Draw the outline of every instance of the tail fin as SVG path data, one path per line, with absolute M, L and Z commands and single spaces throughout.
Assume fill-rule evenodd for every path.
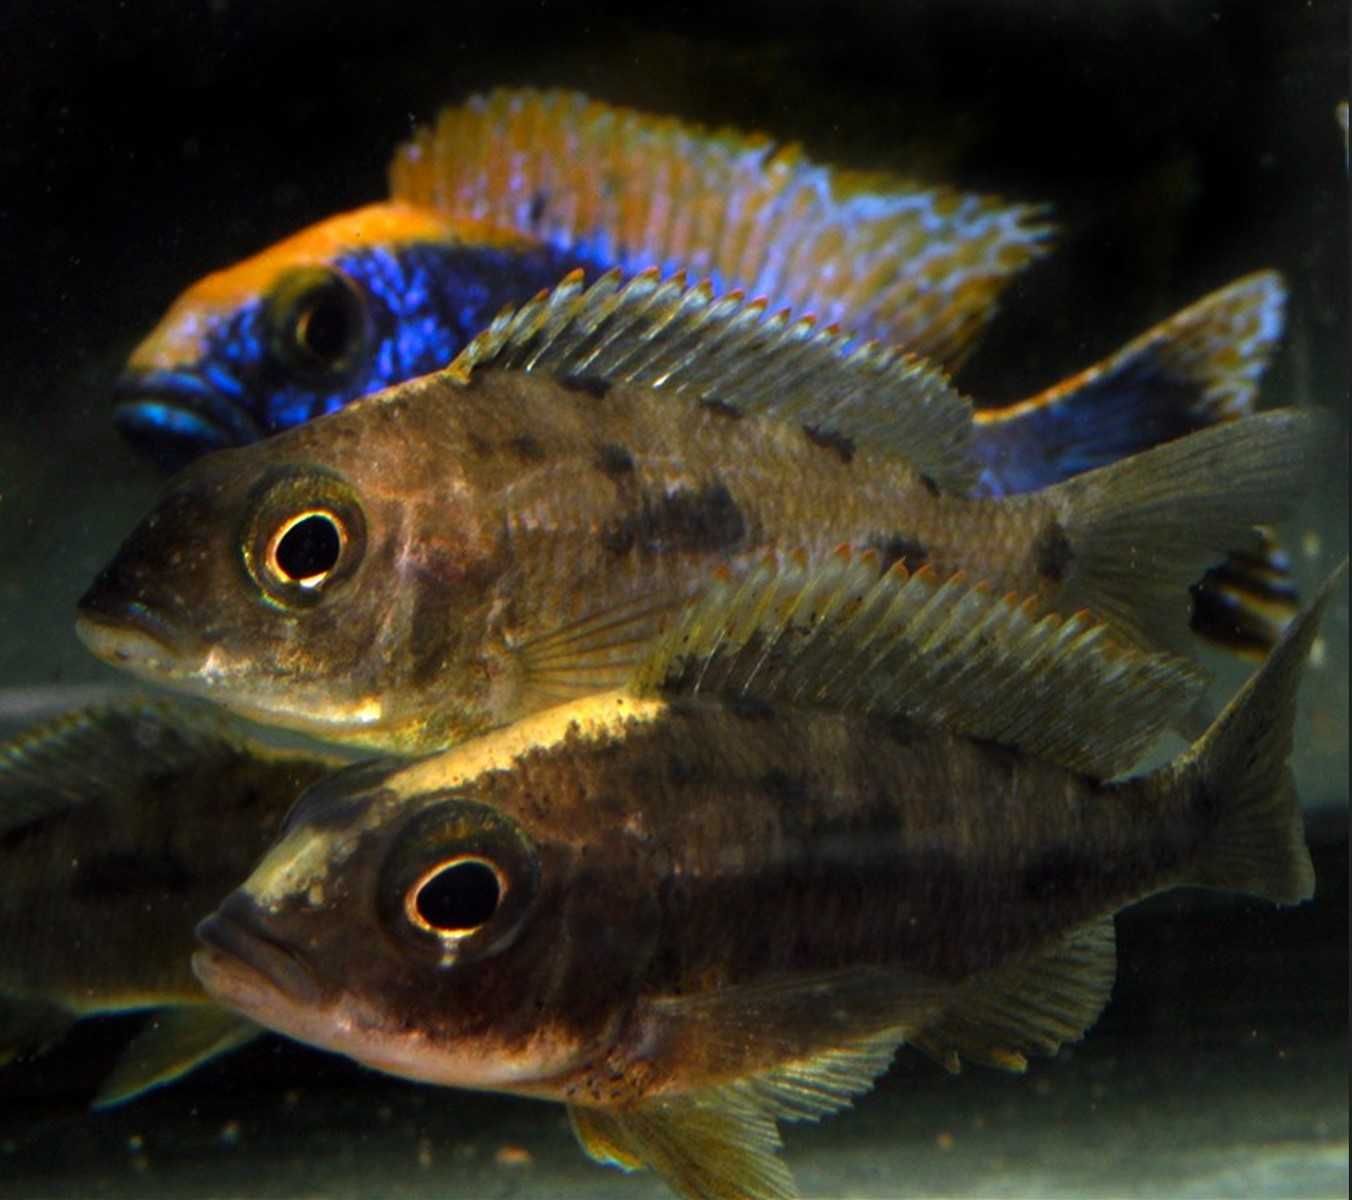
M 1346 572 L 1347 561 L 1325 582 L 1312 606 L 1296 618 L 1278 645 L 1195 746 L 1170 768 L 1184 791 L 1218 814 L 1209 847 L 1189 881 L 1200 885 L 1248 892 L 1281 903 L 1295 903 L 1312 897 L 1315 883 L 1312 863 L 1305 843 L 1299 804 L 1288 763 L 1292 745 L 1297 693 L 1305 663 L 1331 591 Z
M 1300 608 L 1300 598 L 1291 571 L 1290 559 L 1278 543 L 1273 530 L 1260 528 L 1253 547 L 1243 550 L 1233 549 L 1223 563 L 1212 569 L 1192 589 L 1191 627 L 1198 636 L 1236 655 L 1260 661 L 1271 650 Z
M 1282 332 L 1286 293 L 1279 273 L 1265 271 L 1246 276 L 1211 294 L 1143 333 L 1110 357 L 1028 399 L 1003 408 L 976 411 L 972 451 L 984 465 L 983 485 L 995 495 L 1040 489 L 1222 421 L 1252 414 L 1259 382 Z
M 1209 428 L 1067 481 L 1043 493 L 1058 506 L 1061 529 L 1056 532 L 1061 587 L 1054 604 L 1062 612 L 1084 607 L 1107 618 L 1144 644 L 1186 653 L 1190 612 L 1188 589 L 1232 547 L 1250 542 L 1256 527 L 1290 515 L 1311 484 L 1328 443 L 1326 417 L 1317 411 L 1288 409 L 1264 413 Z
M 971 451 L 983 466 L 982 489 L 995 495 L 1043 488 L 1214 424 L 1253 413 L 1259 383 L 1282 333 L 1286 290 L 1277 271 L 1261 271 L 1242 278 L 1210 294 L 1137 337 L 1112 356 L 1030 398 L 1007 407 L 976 411 Z M 1201 638 L 1244 657 L 1262 659 L 1300 606 L 1285 553 L 1267 532 L 1260 544 L 1230 548 L 1229 557 L 1193 589 L 1192 629 Z

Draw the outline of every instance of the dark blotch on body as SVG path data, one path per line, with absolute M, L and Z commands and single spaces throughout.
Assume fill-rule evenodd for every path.
M 899 561 L 904 561 L 907 569 L 913 572 L 926 564 L 928 560 L 927 547 L 921 542 L 896 533 L 878 533 L 866 539 L 865 546 L 879 554 L 881 572 L 885 572 Z
M 599 447 L 597 460 L 598 470 L 614 480 L 630 474 L 634 471 L 635 464 L 631 454 L 624 446 L 613 443 L 608 443 Z
M 1066 577 L 1074 557 L 1074 552 L 1067 534 L 1059 521 L 1052 519 L 1038 536 L 1033 548 L 1036 569 L 1043 578 L 1056 583 L 1062 582 Z
M 702 398 L 699 402 L 699 408 L 716 416 L 733 420 L 740 420 L 744 414 L 739 408 L 715 397 L 709 396 Z
M 513 453 L 525 462 L 540 462 L 546 457 L 544 449 L 532 435 L 525 434 L 512 438 L 508 444 Z
M 687 552 L 700 553 L 723 550 L 737 545 L 746 536 L 745 518 L 724 484 L 715 481 L 700 489 L 680 488 L 657 498 L 646 492 L 640 499 L 638 510 L 610 523 L 601 533 L 602 543 L 612 554 L 623 555 L 635 550 L 645 555 Z
M 612 382 L 597 375 L 577 374 L 570 374 L 559 377 L 558 381 L 561 386 L 568 390 L 587 394 L 598 399 L 605 397 L 612 388 Z
M 835 453 L 843 464 L 847 465 L 852 462 L 855 451 L 855 444 L 852 439 L 840 432 L 804 425 L 803 430 L 808 439 L 812 444 Z

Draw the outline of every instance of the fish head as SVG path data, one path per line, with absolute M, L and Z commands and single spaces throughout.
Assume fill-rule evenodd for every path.
M 409 796 L 397 776 L 409 764 L 375 761 L 351 767 L 310 788 L 296 803 L 276 842 L 247 880 L 198 926 L 193 969 L 211 997 L 276 1031 L 402 1077 L 449 1085 L 535 1092 L 594 1056 L 612 1042 L 624 996 L 595 982 L 605 967 L 587 954 L 599 916 L 595 903 L 571 903 L 578 869 L 576 849 L 481 795 L 472 783 Z M 586 1000 L 578 1000 L 578 980 L 586 981 Z
M 494 721 L 488 716 L 512 672 L 510 655 L 488 649 L 485 633 L 501 566 L 501 533 L 482 512 L 472 485 L 457 471 L 457 449 L 431 432 L 410 430 L 406 405 L 378 397 L 265 441 L 204 456 L 179 473 L 79 601 L 77 632 L 97 657 L 143 678 L 212 700 L 246 717 L 330 740 L 400 750 L 429 743 L 442 746 Z
M 432 211 L 396 203 L 380 203 L 336 216 L 308 228 L 239 263 L 206 276 L 180 295 L 154 330 L 137 346 L 116 386 L 115 423 L 130 440 L 170 467 L 208 451 L 248 443 L 336 410 L 358 397 L 446 365 L 466 338 L 443 288 L 437 286 L 441 256 L 452 242 L 493 240 L 488 233 L 449 225 Z

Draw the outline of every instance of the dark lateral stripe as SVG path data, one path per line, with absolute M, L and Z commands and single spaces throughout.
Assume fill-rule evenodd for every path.
M 638 509 L 609 524 L 601 533 L 603 545 L 612 553 L 619 555 L 635 550 L 646 555 L 680 552 L 704 553 L 724 550 L 738 545 L 746 534 L 746 524 L 742 513 L 726 487 L 720 482 L 713 482 L 698 490 L 681 488 L 660 497 L 645 492 L 640 498 Z

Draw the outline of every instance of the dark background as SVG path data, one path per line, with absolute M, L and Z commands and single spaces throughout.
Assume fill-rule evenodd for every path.
M 1347 209 L 1335 102 L 1347 94 L 1347 6 L 1338 0 L 1292 3 L 1263 1 L 935 0 L 880 4 L 399 4 L 174 0 L 80 4 L 11 0 L 1 21 L 0 241 L 14 256 L 10 349 L 27 365 L 129 347 L 184 284 L 317 218 L 380 197 L 390 149 L 442 105 L 496 84 L 567 85 L 613 101 L 802 140 L 822 160 L 892 169 L 1051 204 L 1062 227 L 1057 252 L 1026 275 L 962 382 L 980 399 L 1008 399 L 1084 364 L 1186 301 L 1249 270 L 1275 265 L 1292 281 L 1292 336 L 1282 369 L 1335 405 L 1346 395 Z M 42 405 L 39 387 L 19 399 Z

